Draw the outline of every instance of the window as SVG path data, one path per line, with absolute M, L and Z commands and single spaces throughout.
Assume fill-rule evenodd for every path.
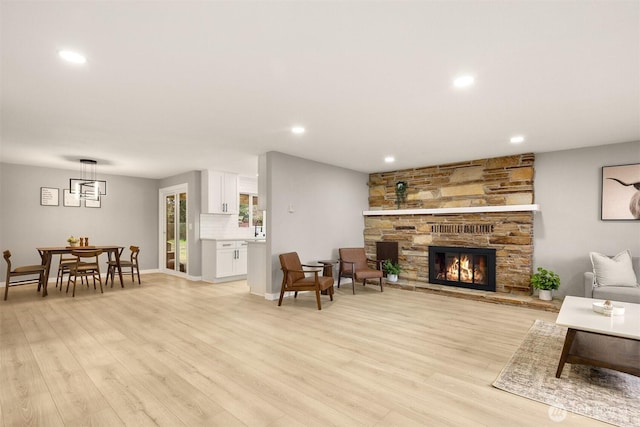
M 258 210 L 258 196 L 254 194 L 239 193 L 239 212 L 238 223 L 239 227 L 246 227 L 263 226 L 263 215 L 262 211 Z

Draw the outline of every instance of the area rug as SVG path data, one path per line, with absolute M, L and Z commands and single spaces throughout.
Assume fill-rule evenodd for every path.
M 497 388 L 527 398 L 550 405 L 549 417 L 561 417 L 565 410 L 618 426 L 640 426 L 640 377 L 606 369 L 574 364 L 565 364 L 561 378 L 554 378 L 567 329 L 541 320 L 536 320 L 522 343 L 493 384 Z

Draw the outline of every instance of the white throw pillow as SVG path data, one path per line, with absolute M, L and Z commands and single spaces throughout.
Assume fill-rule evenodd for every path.
M 596 281 L 597 286 L 624 286 L 628 287 L 637 286 L 637 280 L 633 269 L 631 253 L 628 249 L 621 252 L 613 257 L 609 257 L 605 255 L 594 252 L 590 252 L 590 256 Z

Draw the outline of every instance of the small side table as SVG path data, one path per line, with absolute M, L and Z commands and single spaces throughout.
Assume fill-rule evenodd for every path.
M 340 262 L 336 260 L 319 260 L 317 262 L 323 265 L 323 271 L 322 275 L 328 277 L 332 277 L 333 279 L 333 266 L 338 264 Z M 326 295 L 327 291 L 326 290 L 321 292 L 321 293 Z
M 321 260 L 317 262 L 323 265 L 323 274 L 321 275 L 328 277 L 333 277 L 333 266 L 338 264 L 339 261 L 335 260 Z

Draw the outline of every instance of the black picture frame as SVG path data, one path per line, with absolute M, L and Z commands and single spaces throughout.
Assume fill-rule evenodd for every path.
M 606 221 L 636 221 L 640 220 L 640 163 L 631 164 L 604 166 L 602 168 L 601 193 L 601 220 Z
M 40 206 L 59 206 L 59 188 L 44 187 L 40 187 Z

